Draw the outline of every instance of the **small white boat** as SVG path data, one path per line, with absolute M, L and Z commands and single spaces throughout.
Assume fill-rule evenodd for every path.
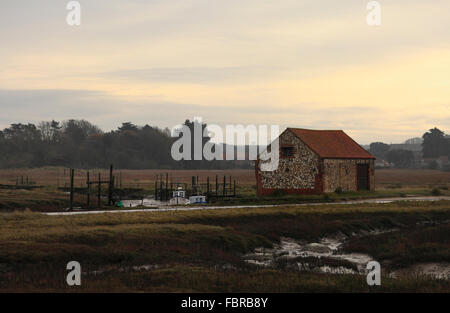
M 189 204 L 205 204 L 207 203 L 206 198 L 206 196 L 200 195 L 197 195 L 189 197 Z
M 186 197 L 186 191 L 185 191 L 180 188 L 177 190 L 173 191 L 173 193 L 172 197 L 169 201 L 169 204 L 172 205 L 184 205 L 189 204 L 189 200 Z

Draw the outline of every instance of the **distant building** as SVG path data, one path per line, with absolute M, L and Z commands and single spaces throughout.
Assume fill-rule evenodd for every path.
M 374 165 L 375 163 L 375 168 L 389 168 L 393 166 L 393 164 L 392 164 L 387 161 L 383 159 L 376 159 Z
M 273 194 L 276 190 L 281 190 L 287 193 L 306 194 L 320 194 L 324 192 L 333 192 L 340 187 L 343 191 L 374 190 L 374 163 L 375 157 L 365 150 L 341 130 L 312 130 L 292 128 L 287 128 L 279 137 L 280 148 L 279 153 L 280 158 L 278 169 L 271 172 L 262 172 L 260 166 L 263 161 L 258 160 L 255 167 L 257 184 L 257 191 L 259 195 Z
M 412 138 L 405 141 L 404 144 L 420 144 L 420 146 L 423 142 L 423 138 L 417 137 L 413 138 Z
M 415 138 L 408 140 L 404 143 L 402 144 L 391 144 L 390 146 L 390 150 L 405 150 L 410 151 L 413 153 L 414 159 L 412 166 L 420 166 L 421 161 L 423 157 L 422 148 L 422 144 L 418 143 L 420 138 L 414 139 Z
M 450 164 L 449 159 L 449 157 L 447 156 L 440 156 L 437 160 L 437 161 L 439 168 L 442 168 L 447 165 Z
M 449 166 L 450 166 L 449 156 L 440 156 L 440 157 L 434 158 L 423 158 L 422 161 L 422 166 L 424 167 L 438 169 L 443 169 Z
M 390 144 L 390 150 L 406 150 L 411 151 L 415 153 L 422 153 L 422 144 L 410 144 L 404 143 L 402 144 Z

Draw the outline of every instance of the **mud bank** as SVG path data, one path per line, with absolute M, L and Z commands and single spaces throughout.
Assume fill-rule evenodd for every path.
M 274 245 L 272 249 L 262 248 L 256 248 L 253 252 L 243 256 L 244 261 L 250 264 L 262 267 L 284 268 L 302 271 L 310 271 L 322 273 L 341 274 L 366 274 L 370 271 L 366 268 L 369 261 L 376 261 L 370 255 L 359 253 L 344 253 L 341 248 L 345 241 L 351 237 L 373 235 L 397 231 L 397 229 L 392 229 L 388 230 L 377 230 L 369 232 L 363 232 L 349 236 L 343 234 L 339 234 L 335 236 L 322 238 L 317 242 L 298 241 L 291 238 L 281 238 L 280 243 Z M 387 273 L 383 273 L 383 264 L 382 267 L 382 273 L 394 278 L 404 275 L 424 275 L 439 279 L 450 279 L 450 263 L 425 263 L 423 264 L 417 264 L 407 268 L 397 270 Z
M 396 278 L 403 275 L 421 275 L 430 276 L 439 279 L 450 279 L 450 263 L 420 263 L 407 268 L 396 270 L 390 273 L 390 277 Z
M 244 260 L 248 263 L 266 267 L 282 267 L 300 270 L 308 270 L 325 273 L 348 274 L 352 274 L 365 273 L 366 264 L 373 260 L 369 255 L 353 253 L 348 254 L 340 253 L 339 248 L 346 239 L 334 237 L 336 238 L 323 238 L 318 242 L 307 242 L 297 241 L 291 238 L 281 238 L 280 244 L 275 244 L 272 249 L 258 248 L 253 252 L 244 256 Z

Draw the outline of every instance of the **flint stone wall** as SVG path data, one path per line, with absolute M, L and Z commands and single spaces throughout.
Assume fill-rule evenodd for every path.
M 297 137 L 288 130 L 280 135 L 280 148 L 284 145 L 294 146 L 294 156 L 291 158 L 283 158 L 280 156 L 278 170 L 271 172 L 265 172 L 259 171 L 262 187 L 262 188 L 273 189 L 314 189 L 315 185 L 316 177 L 319 173 L 319 157 Z
M 324 159 L 324 192 L 334 192 L 336 188 L 341 187 L 343 191 L 357 191 L 357 164 L 369 164 L 369 179 L 370 189 L 374 191 L 374 164 L 373 160 L 365 159 Z

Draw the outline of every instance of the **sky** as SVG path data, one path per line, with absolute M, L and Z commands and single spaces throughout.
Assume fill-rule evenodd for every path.
M 316 129 L 342 129 L 362 145 L 377 141 L 393 143 L 420 136 L 433 126 L 450 133 L 450 0 L 379 0 L 381 7 L 381 26 L 369 26 L 366 22 L 368 0 L 358 0 L 81 0 L 81 26 L 69 26 L 66 21 L 68 0 L 13 0 L 0 3 L 0 129 L 17 122 L 25 123 L 46 120 L 86 119 L 108 132 L 127 120 L 139 125 L 146 124 L 171 128 L 187 119 L 201 117 L 205 122 L 222 126 L 230 124 L 263 124 Z

